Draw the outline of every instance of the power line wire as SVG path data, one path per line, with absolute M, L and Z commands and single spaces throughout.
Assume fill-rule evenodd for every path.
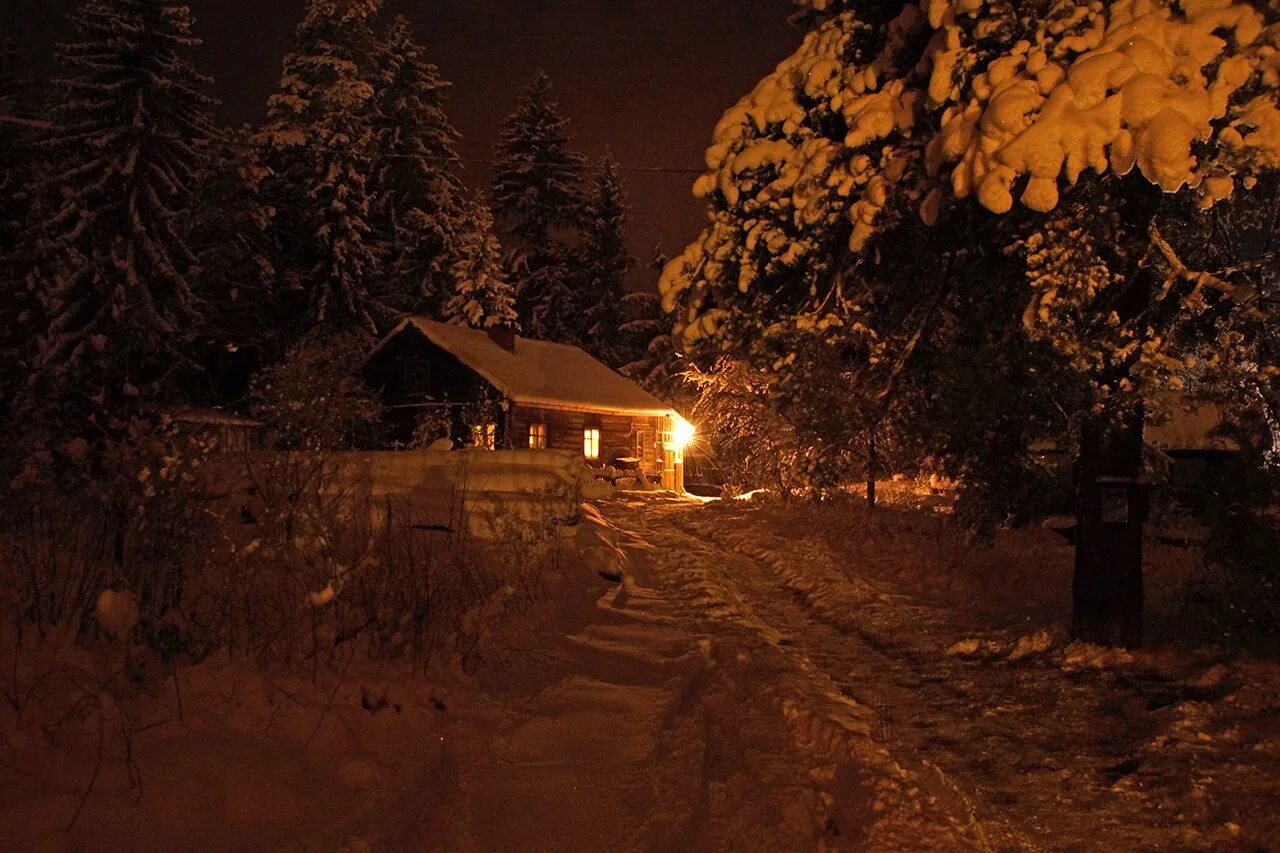
M 619 172 L 653 174 L 701 175 L 707 170 L 680 166 L 629 166 L 617 163 L 616 168 Z M 434 162 L 455 163 L 463 165 L 480 165 L 491 168 L 496 161 L 492 158 L 423 156 L 396 154 L 387 154 L 383 157 L 394 159 L 420 159 Z M 0 123 L 8 123 L 45 130 L 61 130 L 49 121 L 0 114 Z M 224 140 L 222 144 L 245 149 L 259 150 L 262 146 L 231 140 Z M 605 168 L 603 164 L 587 163 L 582 168 L 587 171 L 601 171 Z M 177 141 L 181 138 L 171 137 Z

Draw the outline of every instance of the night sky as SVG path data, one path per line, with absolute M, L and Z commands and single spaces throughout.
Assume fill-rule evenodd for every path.
M 721 114 L 794 48 L 802 36 L 785 21 L 794 5 L 785 0 L 388 0 L 384 15 L 407 14 L 445 78 L 454 82 L 449 114 L 464 136 L 460 152 L 467 157 L 489 157 L 501 120 L 512 111 L 518 91 L 535 67 L 542 66 L 551 76 L 562 113 L 570 119 L 576 149 L 593 158 L 610 149 L 623 165 L 699 168 L 714 125 Z M 260 122 L 303 7 L 302 0 L 190 0 L 204 45 L 198 58 L 201 70 L 215 77 L 226 121 Z M 675 174 L 626 174 L 633 210 L 632 249 L 646 263 L 658 241 L 668 253 L 678 251 L 699 229 L 703 212 L 689 192 L 694 176 Z M 76 0 L 0 0 L 0 33 L 13 32 L 39 73 L 47 73 L 51 43 L 67 34 L 62 18 Z M 482 166 L 470 166 L 464 176 L 475 187 L 488 180 Z

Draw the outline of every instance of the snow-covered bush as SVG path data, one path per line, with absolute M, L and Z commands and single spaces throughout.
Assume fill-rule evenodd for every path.
M 182 434 L 165 414 L 134 418 L 116 424 L 120 431 L 95 443 L 62 432 L 26 433 L 14 456 L 22 468 L 8 480 L 6 500 L 0 503 L 0 582 L 10 593 L 11 615 L 17 624 L 42 631 L 55 624 L 66 624 L 84 640 L 93 636 L 97 598 L 108 587 L 130 591 L 139 609 L 138 640 L 161 643 L 172 633 L 165 623 L 166 615 L 184 593 L 184 567 L 213 526 L 207 499 L 196 486 L 214 448 L 213 439 Z
M 290 450 L 330 452 L 368 444 L 380 425 L 381 407 L 375 395 L 356 373 L 369 347 L 369 339 L 361 332 L 338 332 L 322 328 L 309 334 L 289 350 L 281 361 L 256 375 L 250 388 L 250 412 L 266 426 L 269 446 Z

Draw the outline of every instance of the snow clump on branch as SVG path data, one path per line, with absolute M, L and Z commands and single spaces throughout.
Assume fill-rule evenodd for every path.
M 995 214 L 1009 213 L 1017 200 L 1032 211 L 1047 212 L 1057 207 L 1063 179 L 1073 185 L 1086 170 L 1120 177 L 1136 170 L 1166 192 L 1192 191 L 1204 209 L 1232 195 L 1237 183 L 1250 187 L 1257 171 L 1280 168 L 1280 26 L 1253 6 L 1231 0 L 1135 0 L 1017 4 L 980 0 L 931 0 L 907 5 L 883 23 L 868 23 L 836 0 L 799 1 L 817 20 L 800 48 L 720 120 L 694 192 L 711 204 L 711 222 L 699 239 L 666 266 L 660 284 L 666 311 L 676 312 L 677 336 L 688 347 L 716 337 L 727 315 L 711 294 L 720 289 L 747 293 L 761 275 L 809 275 L 812 289 L 831 259 L 824 237 L 837 232 L 855 255 L 906 207 L 931 226 L 953 201 L 971 198 Z

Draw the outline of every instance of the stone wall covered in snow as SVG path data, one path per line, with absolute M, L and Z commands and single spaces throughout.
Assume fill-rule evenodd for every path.
M 345 504 L 352 507 L 366 506 L 378 518 L 394 512 L 412 526 L 460 532 L 485 539 L 549 530 L 554 523 L 577 520 L 582 502 L 599 496 L 609 487 L 598 484 L 579 454 L 559 451 L 421 451 L 351 452 L 315 455 L 262 452 L 222 458 L 213 467 L 218 492 L 229 495 L 234 504 L 253 490 L 253 484 L 269 479 L 278 483 L 285 480 L 314 481 L 329 495 L 346 494 Z

